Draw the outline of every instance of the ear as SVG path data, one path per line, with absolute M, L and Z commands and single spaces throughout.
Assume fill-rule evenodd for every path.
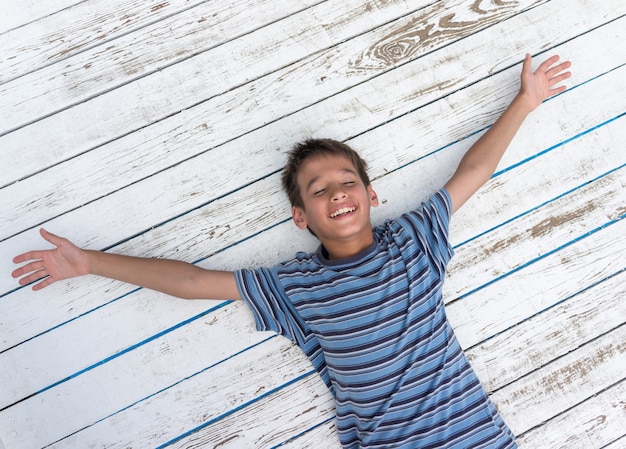
M 306 217 L 303 210 L 301 208 L 297 207 L 293 206 L 295 207 L 292 207 L 292 217 L 297 227 L 303 230 L 307 228 L 308 225 Z
M 376 193 L 371 185 L 367 186 L 367 190 L 370 200 L 370 205 L 373 207 L 377 207 L 379 204 L 378 198 Z

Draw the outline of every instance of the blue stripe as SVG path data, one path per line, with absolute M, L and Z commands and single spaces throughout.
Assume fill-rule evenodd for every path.
M 626 264 L 624 267 L 609 275 L 604 278 L 584 287 L 581 289 L 558 301 L 548 307 L 533 314 L 526 318 L 525 321 L 530 320 L 547 312 L 571 300 L 577 296 L 586 292 L 613 278 L 622 274 L 626 271 Z M 516 323 L 478 342 L 465 350 L 469 350 L 497 337 L 518 326 L 520 323 Z M 492 391 L 492 393 L 506 386 L 504 385 Z
M 276 449 L 294 441 L 304 435 L 332 421 L 336 418 L 334 414 L 332 416 L 312 426 L 304 431 L 297 434 L 282 442 L 277 445 L 271 447 L 270 449 Z
M 620 221 L 626 217 L 626 213 L 617 218 L 609 221 L 602 225 L 585 233 L 570 241 L 540 256 L 535 258 L 520 266 L 504 274 L 499 276 L 488 282 L 462 295 L 457 298 L 460 300 L 486 287 L 523 269 L 551 255 L 560 251 L 565 248 L 574 244 Z
M 544 150 L 537 153 L 536 154 L 510 166 L 500 171 L 493 174 L 492 179 L 515 168 L 541 156 L 551 151 L 568 143 L 592 132 L 612 122 L 621 118 L 626 115 L 626 111 L 593 127 L 560 142 Z
M 219 416 L 205 422 L 157 447 L 156 449 L 162 449 L 210 425 L 227 417 L 267 397 L 315 373 L 315 370 L 312 370 L 294 378 L 282 385 L 264 393 L 253 400 L 240 405 Z
M 49 444 L 45 447 L 51 446 L 95 425 L 120 413 L 138 404 L 172 388 L 190 379 L 224 363 L 233 358 L 245 352 L 263 344 L 276 337 L 276 335 L 270 335 L 269 337 L 233 354 L 226 358 L 218 361 L 210 366 L 206 367 L 199 371 L 183 378 L 176 382 L 153 393 L 126 406 L 96 421 L 89 425 L 75 431 L 65 436 L 64 437 Z
M 501 227 L 533 212 L 547 205 L 589 185 L 590 184 L 610 175 L 615 172 L 626 167 L 626 163 L 623 164 L 604 173 L 590 180 L 587 180 L 581 184 L 554 197 L 542 203 L 497 225 L 462 242 L 454 246 L 455 250 L 462 246 L 487 234 Z
M 216 306 L 206 310 L 201 313 L 181 322 L 154 335 L 122 350 L 104 359 L 62 379 L 49 385 L 48 386 L 33 393 L 0 409 L 0 412 L 35 396 L 51 389 L 63 383 L 119 357 L 135 349 L 175 330 L 200 318 L 210 313 L 223 307 L 232 301 L 224 301 Z

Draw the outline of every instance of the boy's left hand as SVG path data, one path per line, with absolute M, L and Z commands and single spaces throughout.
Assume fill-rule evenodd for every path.
M 564 91 L 566 86 L 554 86 L 572 75 L 567 70 L 572 64 L 568 61 L 555 65 L 559 60 L 559 56 L 555 55 L 540 64 L 535 72 L 532 71 L 530 54 L 526 54 L 522 69 L 521 78 L 521 86 L 519 96 L 524 100 L 530 111 L 534 110 L 545 100 Z

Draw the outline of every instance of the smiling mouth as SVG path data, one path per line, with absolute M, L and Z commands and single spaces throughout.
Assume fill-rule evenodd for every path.
M 329 215 L 330 218 L 335 218 L 355 211 L 357 207 L 346 207 L 338 209 L 330 214 Z

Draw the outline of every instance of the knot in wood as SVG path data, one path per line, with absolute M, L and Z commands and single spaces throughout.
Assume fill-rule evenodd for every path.
M 411 54 L 414 42 L 407 40 L 403 40 L 399 41 L 395 41 L 378 46 L 373 53 L 374 57 L 388 64 L 394 64 L 406 58 Z

